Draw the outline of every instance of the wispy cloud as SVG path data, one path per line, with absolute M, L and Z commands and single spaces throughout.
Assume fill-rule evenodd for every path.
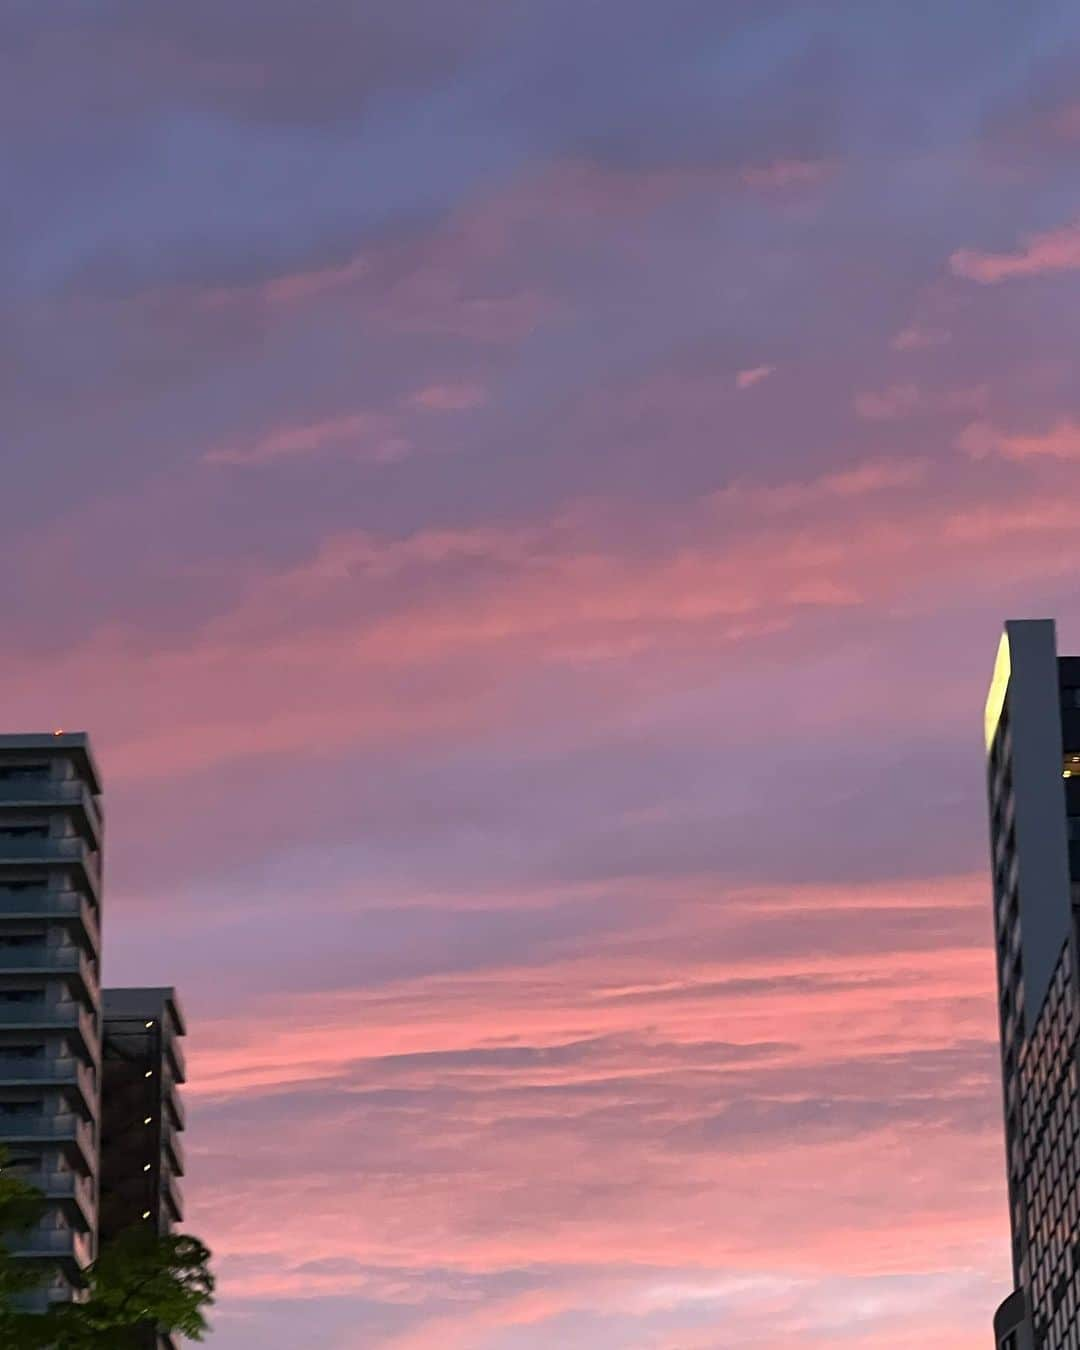
M 893 337 L 890 344 L 894 351 L 911 351 L 924 350 L 943 345 L 951 340 L 950 334 L 945 329 L 929 327 L 917 324 L 911 324 L 898 331 Z
M 382 414 L 364 412 L 307 423 L 286 425 L 245 443 L 220 445 L 205 452 L 204 462 L 218 465 L 263 466 L 283 460 L 312 455 L 329 448 L 345 451 L 357 458 L 379 463 L 390 463 L 405 457 L 413 446 L 400 434 L 393 421 Z
M 996 284 L 1010 279 L 1045 275 L 1080 269 L 1080 223 L 1073 223 L 1057 229 L 1025 236 L 1021 247 L 1013 252 L 995 253 L 964 249 L 954 252 L 950 259 L 951 270 L 957 275 L 983 284 Z
M 751 188 L 768 191 L 782 191 L 787 189 L 819 185 L 835 173 L 836 167 L 831 161 L 810 159 L 782 158 L 764 164 L 748 166 L 740 172 L 742 183 Z
M 1046 459 L 1067 460 L 1080 460 L 1080 423 L 1068 418 L 1061 418 L 1045 431 L 1029 432 L 1007 432 L 986 421 L 973 423 L 966 427 L 957 439 L 958 448 L 975 458 L 997 455 L 1014 460 Z
M 984 407 L 989 391 L 985 386 L 958 389 L 928 390 L 914 383 L 893 384 L 880 390 L 857 393 L 854 400 L 854 407 L 858 416 L 864 420 L 885 422 L 902 420 L 909 417 L 974 411 Z
M 487 401 L 487 392 L 482 384 L 467 382 L 434 383 L 416 391 L 410 395 L 407 401 L 411 406 L 430 411 L 443 411 L 448 412 L 467 411 L 483 406 Z
M 745 390 L 761 382 L 771 376 L 775 371 L 776 367 L 772 365 L 760 365 L 751 368 L 740 370 L 736 376 L 736 385 L 739 390 Z

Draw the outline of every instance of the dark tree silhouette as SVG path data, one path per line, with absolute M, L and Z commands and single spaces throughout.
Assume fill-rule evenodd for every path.
M 213 1301 L 215 1282 L 209 1267 L 210 1252 L 199 1239 L 183 1234 L 160 1237 L 139 1227 L 126 1231 L 104 1247 L 97 1260 L 86 1272 L 87 1294 L 85 1302 L 57 1304 L 41 1315 L 22 1311 L 18 1296 L 39 1287 L 53 1273 L 47 1262 L 29 1264 L 11 1256 L 19 1234 L 34 1226 L 44 1210 L 40 1193 L 0 1164 L 0 1342 L 8 1350 L 132 1350 L 144 1345 L 147 1328 L 157 1327 L 201 1342 L 209 1328 L 204 1314 Z

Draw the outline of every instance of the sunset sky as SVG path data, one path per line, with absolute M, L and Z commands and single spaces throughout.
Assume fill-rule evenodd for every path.
M 1063 649 L 1080 652 L 1080 13 L 1072 0 L 835 0 L 9 0 L 0 19 L 4 202 L 0 218 L 2 729 L 90 731 L 108 785 L 107 981 L 177 984 L 190 1017 L 188 1226 L 214 1247 L 221 1281 L 214 1350 L 982 1350 L 994 1307 L 1010 1289 L 983 799 L 981 708 L 1002 619 L 1056 615 Z

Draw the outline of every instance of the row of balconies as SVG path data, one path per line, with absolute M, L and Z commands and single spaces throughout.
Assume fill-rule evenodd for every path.
M 95 1133 L 92 1124 L 71 1112 L 54 1115 L 6 1114 L 0 1113 L 0 1142 L 9 1148 L 22 1144 L 55 1143 L 76 1154 L 88 1173 L 96 1169 Z
M 75 836 L 39 838 L 0 838 L 0 866 L 14 866 L 32 868 L 44 865 L 70 867 L 78 872 L 96 900 L 100 900 L 101 869 L 99 853 L 83 839 Z
M 182 1130 L 186 1129 L 186 1111 L 178 1091 L 174 1085 L 169 1085 L 164 1095 L 165 1106 L 171 1118 L 171 1124 L 175 1129 Z
M 100 932 L 96 908 L 85 894 L 79 891 L 44 888 L 40 890 L 26 890 L 15 892 L 0 892 L 0 922 L 7 920 L 33 921 L 54 919 L 65 923 L 77 930 L 81 925 L 95 953 L 100 949 Z
M 162 1198 L 171 1224 L 180 1224 L 183 1219 L 183 1208 L 181 1192 L 177 1177 L 168 1170 L 163 1169 L 161 1175 Z
M 167 1121 L 163 1120 L 161 1131 L 162 1142 L 170 1164 L 176 1176 L 183 1176 L 186 1171 L 185 1151 L 178 1131 L 172 1128 Z
M 77 1035 L 82 1042 L 81 1049 L 88 1058 L 97 1063 L 100 1056 L 100 1041 L 97 1029 L 97 1016 L 78 1003 L 70 1002 L 49 1004 L 42 1003 L 5 1003 L 0 1009 L 0 1031 L 10 1028 L 20 1031 L 66 1031 Z
M 177 1083 L 182 1083 L 186 1081 L 186 1059 L 178 1037 L 168 1036 L 165 1040 L 164 1047 L 169 1066 Z
M 53 1087 L 77 1087 L 90 1114 L 97 1115 L 96 1077 L 92 1068 L 82 1061 L 71 1057 L 4 1057 L 0 1046 L 0 1088 Z
M 68 1258 L 65 1263 L 69 1278 L 77 1276 L 92 1261 L 92 1232 L 68 1228 L 46 1228 L 38 1227 L 20 1235 L 12 1251 L 13 1256 L 31 1259 L 48 1258 L 52 1260 Z
M 76 946 L 50 945 L 5 946 L 0 942 L 0 977 L 7 975 L 19 976 L 29 973 L 49 975 L 75 976 L 85 997 L 96 1007 L 100 1005 L 100 990 L 96 962 Z
M 65 1204 L 65 1211 L 74 1215 L 86 1231 L 91 1231 L 95 1225 L 96 1205 L 95 1185 L 92 1178 L 73 1171 L 48 1170 L 32 1172 L 19 1171 L 20 1179 L 35 1187 L 49 1200 L 60 1203 L 69 1202 Z
M 99 805 L 85 783 L 77 779 L 56 779 L 43 777 L 12 780 L 0 780 L 0 806 L 22 808 L 74 807 L 82 810 L 97 847 L 102 846 L 102 820 Z

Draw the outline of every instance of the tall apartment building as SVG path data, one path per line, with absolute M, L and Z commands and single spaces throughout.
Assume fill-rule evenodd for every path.
M 993 1323 L 998 1350 L 1080 1350 L 1080 1098 L 1078 1078 L 1080 1015 L 1077 915 L 1080 910 L 1080 657 L 1058 657 L 1052 621 L 1008 622 L 1001 642 L 986 707 L 986 735 L 1008 1187 L 1015 1291 L 1000 1307 Z
M 100 1229 L 102 1243 L 131 1227 L 148 1224 L 161 1235 L 169 1234 L 183 1218 L 180 1179 L 184 1172 L 184 1157 L 180 1134 L 186 1124 L 178 1088 L 186 1076 L 181 1040 L 187 1030 L 177 994 L 173 988 L 125 988 L 104 990 L 103 1100 L 102 1107 Z
M 85 735 L 0 735 L 0 1140 L 14 1165 L 46 1194 L 47 1208 L 39 1225 L 19 1241 L 18 1254 L 28 1260 L 45 1257 L 58 1262 L 60 1269 L 42 1298 L 69 1299 L 80 1285 L 80 1273 L 94 1257 L 97 1226 L 99 1116 L 101 1043 L 100 946 L 102 821 L 99 776 Z
M 183 1113 L 178 1090 L 186 1075 L 180 1041 L 186 1030 L 179 999 L 172 988 L 100 989 L 103 819 L 100 778 L 85 734 L 0 735 L 0 1140 L 12 1168 L 42 1190 L 47 1202 L 40 1224 L 18 1239 L 17 1256 L 57 1267 L 48 1285 L 30 1299 L 38 1306 L 79 1297 L 84 1273 L 100 1246 L 131 1226 L 145 1226 L 164 1236 L 182 1219 Z M 149 1350 L 173 1350 L 173 1340 L 147 1327 L 145 1343 Z
M 111 988 L 104 990 L 104 1018 L 100 1174 L 100 1240 L 104 1244 L 131 1227 L 148 1226 L 164 1237 L 183 1217 L 180 1181 L 185 1166 L 180 1134 L 186 1124 L 178 1090 L 186 1075 L 181 1041 L 186 1029 L 179 1000 L 173 988 Z M 175 1350 L 172 1339 L 148 1327 L 143 1342 L 148 1350 Z

